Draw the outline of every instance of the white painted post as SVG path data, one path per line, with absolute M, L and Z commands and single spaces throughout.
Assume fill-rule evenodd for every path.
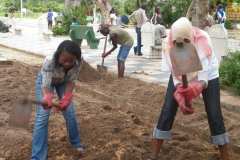
M 94 20 L 93 24 L 97 24 L 97 20 L 96 9 L 96 4 L 94 4 L 93 12 L 93 16 Z
M 22 11 L 23 5 L 23 4 L 22 0 L 20 0 L 20 6 L 21 18 L 23 17 L 23 11 L 22 13 L 23 9 Z

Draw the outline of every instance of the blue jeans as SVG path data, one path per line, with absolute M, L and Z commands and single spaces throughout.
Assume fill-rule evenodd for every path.
M 36 109 L 35 124 L 33 133 L 32 146 L 32 153 L 31 160 L 47 160 L 48 148 L 48 122 L 50 113 L 50 109 L 46 110 L 41 105 L 37 105 Z M 78 124 L 75 117 L 75 112 L 74 107 L 72 102 L 67 108 L 65 111 L 62 111 L 64 117 L 66 122 L 67 130 L 70 143 L 76 148 L 81 147 L 80 135 L 79 133 Z M 37 77 L 36 84 L 36 99 L 38 100 L 42 100 L 42 76 L 40 73 Z M 64 82 L 63 84 L 57 85 L 52 86 L 52 89 L 55 89 L 58 96 L 60 98 L 63 96 L 66 84 Z
M 211 142 L 216 145 L 223 145 L 229 143 L 229 138 L 227 133 L 226 132 L 225 128 L 222 114 L 220 106 L 220 94 L 219 79 L 217 78 L 212 80 L 208 81 L 208 86 L 207 88 L 203 90 L 202 94 L 204 102 L 211 134 Z M 178 105 L 173 95 L 175 91 L 175 87 L 173 82 L 172 75 L 169 80 L 167 91 L 164 104 L 157 124 L 155 128 L 153 133 L 153 137 L 157 139 L 171 139 L 171 134 L 170 130 L 172 129 L 173 123 L 177 112 L 178 106 Z
M 117 55 L 117 60 L 120 61 L 125 62 L 126 58 L 127 59 L 129 52 L 130 51 L 132 46 L 130 46 L 122 45 L 119 50 L 118 57 Z
M 140 54 L 141 53 L 142 41 L 141 32 L 141 28 L 137 27 L 136 26 L 137 40 L 137 45 L 138 46 L 134 47 L 135 53 Z

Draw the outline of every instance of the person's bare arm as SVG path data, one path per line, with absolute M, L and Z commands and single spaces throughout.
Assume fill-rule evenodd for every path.
M 102 54 L 102 57 L 105 57 L 112 53 L 117 47 L 117 38 L 118 38 L 116 34 L 112 34 L 110 37 L 110 39 L 112 42 L 113 47 L 107 52 Z

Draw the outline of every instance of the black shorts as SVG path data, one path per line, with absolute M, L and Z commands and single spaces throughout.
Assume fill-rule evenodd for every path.
M 54 21 L 48 21 L 48 26 L 52 26 L 53 22 Z

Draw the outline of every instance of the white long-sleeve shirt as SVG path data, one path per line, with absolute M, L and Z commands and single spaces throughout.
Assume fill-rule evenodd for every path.
M 217 11 L 217 16 L 220 23 L 224 23 L 224 21 L 226 20 L 226 14 L 225 11 L 222 11 L 222 14 L 221 13 L 220 11 Z M 223 14 L 223 15 L 222 15 Z
M 191 77 L 190 79 L 190 74 L 187 74 L 188 79 L 190 80 L 195 78 L 196 79 L 205 81 L 207 85 L 209 80 L 212 80 L 219 77 L 219 65 L 218 60 L 213 50 L 213 49 L 210 37 L 209 36 L 206 32 L 201 30 L 206 37 L 210 46 L 212 50 L 212 53 L 210 57 L 207 57 L 203 50 L 198 46 L 196 44 L 192 44 L 196 47 L 197 53 L 201 62 L 202 66 L 202 70 L 197 72 L 195 77 Z M 164 71 L 173 73 L 172 70 L 172 66 L 169 53 L 162 53 L 163 57 L 162 70 Z M 178 78 L 173 75 L 173 80 L 175 85 L 182 82 Z M 163 50 L 163 52 L 166 52 L 166 50 Z
M 146 15 L 145 10 L 141 8 L 139 8 L 139 9 L 133 12 L 129 19 L 132 19 L 130 18 L 134 17 L 134 19 L 136 22 L 136 27 L 140 28 L 145 24 L 148 19 Z

